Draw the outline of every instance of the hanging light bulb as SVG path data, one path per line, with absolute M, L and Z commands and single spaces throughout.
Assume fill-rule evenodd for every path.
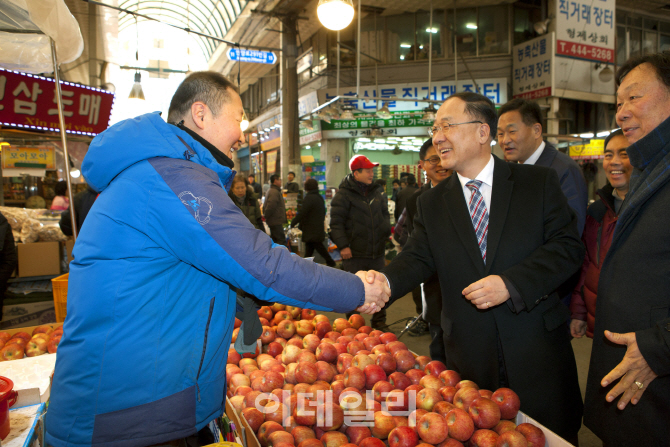
M 391 119 L 392 115 L 386 102 L 382 107 L 383 108 L 379 109 L 376 113 L 376 116 L 381 119 Z
M 317 8 L 317 14 L 319 19 L 323 26 L 331 30 L 338 31 L 348 26 L 352 21 L 354 14 L 353 0 L 319 0 Z
M 129 99 L 133 99 L 146 100 L 142 90 L 141 83 L 141 75 L 139 71 L 134 74 L 134 83 L 132 87 L 130 92 Z
M 70 176 L 74 178 L 79 178 L 81 174 L 80 170 L 79 170 L 75 168 L 75 169 L 70 170 Z
M 436 117 L 436 112 L 438 111 L 434 108 L 433 104 L 430 104 L 429 107 L 428 107 L 424 109 L 424 113 L 422 117 L 422 120 L 429 121 L 434 121 Z
M 241 130 L 244 132 L 245 131 L 246 131 L 249 126 L 249 121 L 245 111 L 243 111 L 243 115 L 242 120 L 240 123 Z
M 348 106 L 344 106 L 343 109 L 342 113 L 340 115 L 339 119 L 344 120 L 353 120 L 354 118 L 353 111 L 352 113 L 352 108 Z

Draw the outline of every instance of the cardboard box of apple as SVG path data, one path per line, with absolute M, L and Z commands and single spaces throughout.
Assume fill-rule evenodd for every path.
M 276 304 L 262 307 L 258 313 L 264 328 L 261 336 L 262 352 L 242 357 L 232 349 L 228 352 L 227 374 L 229 403 L 255 433 L 261 447 L 431 447 L 545 447 L 545 435 L 539 427 L 528 423 L 516 424 L 514 420 L 520 408 L 519 398 L 513 390 L 504 387 L 494 391 L 480 389 L 474 382 L 461 379 L 458 373 L 447 369 L 445 365 L 426 356 L 415 357 L 393 333 L 384 333 L 365 325 L 363 317 L 355 314 L 348 319 L 338 318 L 331 323 L 327 317 L 312 310 Z M 237 336 L 241 322 L 236 319 L 233 342 Z
M 48 325 L 41 325 L 32 330 L 32 334 L 22 331 L 11 334 L 5 331 L 0 331 L 0 361 L 5 361 L 21 359 L 25 357 L 31 357 L 48 353 L 56 353 L 58 345 L 62 336 L 63 330 L 61 325 L 55 329 Z

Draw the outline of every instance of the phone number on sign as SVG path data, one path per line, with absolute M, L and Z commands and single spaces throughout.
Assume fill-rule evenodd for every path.
M 614 51 L 610 49 L 564 41 L 559 40 L 557 43 L 557 54 L 562 55 L 584 59 L 594 60 L 614 63 Z

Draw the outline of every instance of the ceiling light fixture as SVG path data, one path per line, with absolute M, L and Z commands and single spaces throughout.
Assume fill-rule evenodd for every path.
M 424 113 L 422 117 L 422 120 L 429 121 L 433 122 L 435 120 L 437 111 L 434 107 L 432 103 L 428 106 L 428 107 L 424 109 Z
M 391 113 L 388 106 L 388 103 L 384 103 L 382 107 L 376 112 L 376 116 L 381 119 L 391 119 L 393 115 Z
M 317 8 L 317 13 L 319 20 L 323 26 L 331 30 L 338 31 L 343 29 L 350 24 L 354 16 L 353 0 L 319 0 Z

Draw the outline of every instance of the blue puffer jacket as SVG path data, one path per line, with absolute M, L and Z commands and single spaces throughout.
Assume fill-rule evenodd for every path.
M 266 234 L 256 229 L 230 199 L 225 189 L 235 172 L 217 163 L 208 150 L 186 132 L 163 121 L 158 114 L 149 114 L 117 124 L 94 139 L 84 160 L 83 173 L 88 183 L 101 193 L 88 215 L 74 249 L 75 260 L 70 265 L 67 316 L 57 358 L 46 424 L 48 446 L 145 446 L 193 434 L 222 413 L 225 396 L 225 365 L 233 328 L 237 287 L 264 300 L 321 310 L 349 311 L 364 303 L 364 286 L 356 276 L 291 255 L 284 247 L 274 245 Z

